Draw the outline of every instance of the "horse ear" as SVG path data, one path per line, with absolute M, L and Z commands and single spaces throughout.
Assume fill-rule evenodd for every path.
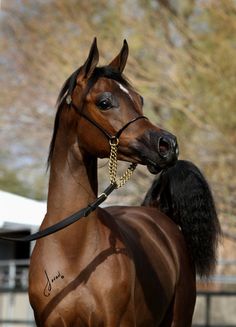
M 121 50 L 119 54 L 112 60 L 108 66 L 109 66 L 116 69 L 121 73 L 122 73 L 125 67 L 127 60 L 129 52 L 128 44 L 126 40 L 124 40 L 122 49 Z
M 97 41 L 96 37 L 95 37 L 91 46 L 89 54 L 87 59 L 82 67 L 81 67 L 77 80 L 78 81 L 82 79 L 89 79 L 98 63 L 99 59 L 99 54 L 97 46 Z

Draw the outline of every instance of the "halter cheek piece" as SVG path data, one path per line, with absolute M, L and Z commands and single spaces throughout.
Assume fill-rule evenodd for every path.
M 140 119 L 147 119 L 147 117 L 141 115 L 141 116 L 136 117 L 130 121 L 125 124 L 115 135 L 112 135 L 106 131 L 103 127 L 79 110 L 79 108 L 73 104 L 73 102 L 72 101 L 70 105 L 76 110 L 76 112 L 79 114 L 88 121 L 101 131 L 106 137 L 109 141 L 110 143 L 112 142 L 116 143 L 117 139 L 118 141 L 123 131 L 131 124 L 135 122 Z
M 106 131 L 103 127 L 82 112 L 72 101 L 72 99 L 70 95 L 69 94 L 66 98 L 66 103 L 74 108 L 79 115 L 80 115 L 92 124 L 97 128 L 108 138 L 109 142 L 112 142 L 118 140 L 124 130 L 131 124 L 135 122 L 140 119 L 149 119 L 145 116 L 141 115 L 135 118 L 128 122 L 114 135 L 112 135 Z
M 124 185 L 130 178 L 137 165 L 137 164 L 132 163 L 121 177 L 117 178 L 117 153 L 118 149 L 119 139 L 123 131 L 131 124 L 135 122 L 140 119 L 147 119 L 147 117 L 141 115 L 135 118 L 128 122 L 114 135 L 112 135 L 105 130 L 104 128 L 80 111 L 78 107 L 73 104 L 72 100 L 70 95 L 67 95 L 66 100 L 67 104 L 72 106 L 76 111 L 79 114 L 88 121 L 101 131 L 106 137 L 109 141 L 111 149 L 109 161 L 109 166 L 110 184 L 98 198 L 86 207 L 68 217 L 49 227 L 27 236 L 19 238 L 14 236 L 14 232 L 4 233 L 0 234 L 0 239 L 4 239 L 9 241 L 28 242 L 36 240 L 47 236 L 65 228 L 70 225 L 74 223 L 80 219 L 87 216 L 96 209 L 99 205 L 105 201 L 108 196 L 112 193 L 112 191 Z

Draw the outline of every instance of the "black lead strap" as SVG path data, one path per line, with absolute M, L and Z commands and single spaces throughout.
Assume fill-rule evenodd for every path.
M 0 239 L 9 240 L 7 241 L 29 242 L 34 241 L 59 231 L 72 224 L 84 217 L 86 217 L 92 212 L 102 203 L 106 200 L 106 199 L 112 192 L 118 186 L 114 183 L 108 186 L 104 191 L 94 202 L 90 203 L 87 207 L 82 209 L 59 222 L 45 229 L 24 237 L 14 237 L 14 232 L 10 232 L 2 233 L 0 235 Z

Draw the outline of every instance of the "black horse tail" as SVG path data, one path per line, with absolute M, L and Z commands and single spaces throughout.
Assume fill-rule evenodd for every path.
M 156 207 L 161 211 L 171 218 L 174 222 L 180 226 L 186 241 L 191 256 L 196 268 L 196 271 L 200 277 L 208 277 L 214 270 L 216 263 L 216 255 L 217 247 L 221 232 L 220 224 L 218 219 L 212 194 L 205 178 L 196 166 L 192 163 L 187 161 L 179 160 L 176 165 L 162 172 L 159 177 L 155 180 L 147 193 L 142 205 Z

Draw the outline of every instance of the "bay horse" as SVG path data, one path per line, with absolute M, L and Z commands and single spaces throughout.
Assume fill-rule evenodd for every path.
M 29 274 L 29 299 L 34 312 L 37 326 L 52 327 L 94 327 L 99 326 L 114 327 L 191 326 L 196 294 L 196 258 L 191 256 L 191 249 L 185 236 L 184 225 L 179 220 L 175 221 L 170 210 L 166 212 L 170 217 L 163 212 L 156 185 L 153 185 L 142 206 L 117 206 L 105 208 L 98 208 L 89 215 L 64 229 L 37 241 L 31 256 Z M 146 165 L 151 172 L 156 174 L 176 164 L 178 156 L 178 146 L 175 136 L 153 125 L 143 114 L 143 99 L 122 74 L 128 57 L 128 45 L 125 40 L 120 52 L 108 65 L 98 67 L 99 55 L 96 39 L 94 39 L 87 59 L 84 64 L 67 79 L 59 95 L 58 105 L 49 155 L 50 174 L 47 207 L 47 212 L 40 229 L 45 229 L 86 206 L 97 198 L 98 187 L 97 174 L 97 158 L 109 158 L 111 147 L 118 146 L 117 159 L 132 163 Z M 215 258 L 214 248 L 216 243 L 208 244 L 213 250 L 204 267 L 203 272 L 208 270 Z M 208 221 L 207 226 L 213 226 L 217 217 Z M 198 226 L 199 230 L 192 230 L 196 235 L 202 228 Z M 199 213 L 196 205 L 194 216 Z M 213 239 L 217 232 L 212 229 Z

